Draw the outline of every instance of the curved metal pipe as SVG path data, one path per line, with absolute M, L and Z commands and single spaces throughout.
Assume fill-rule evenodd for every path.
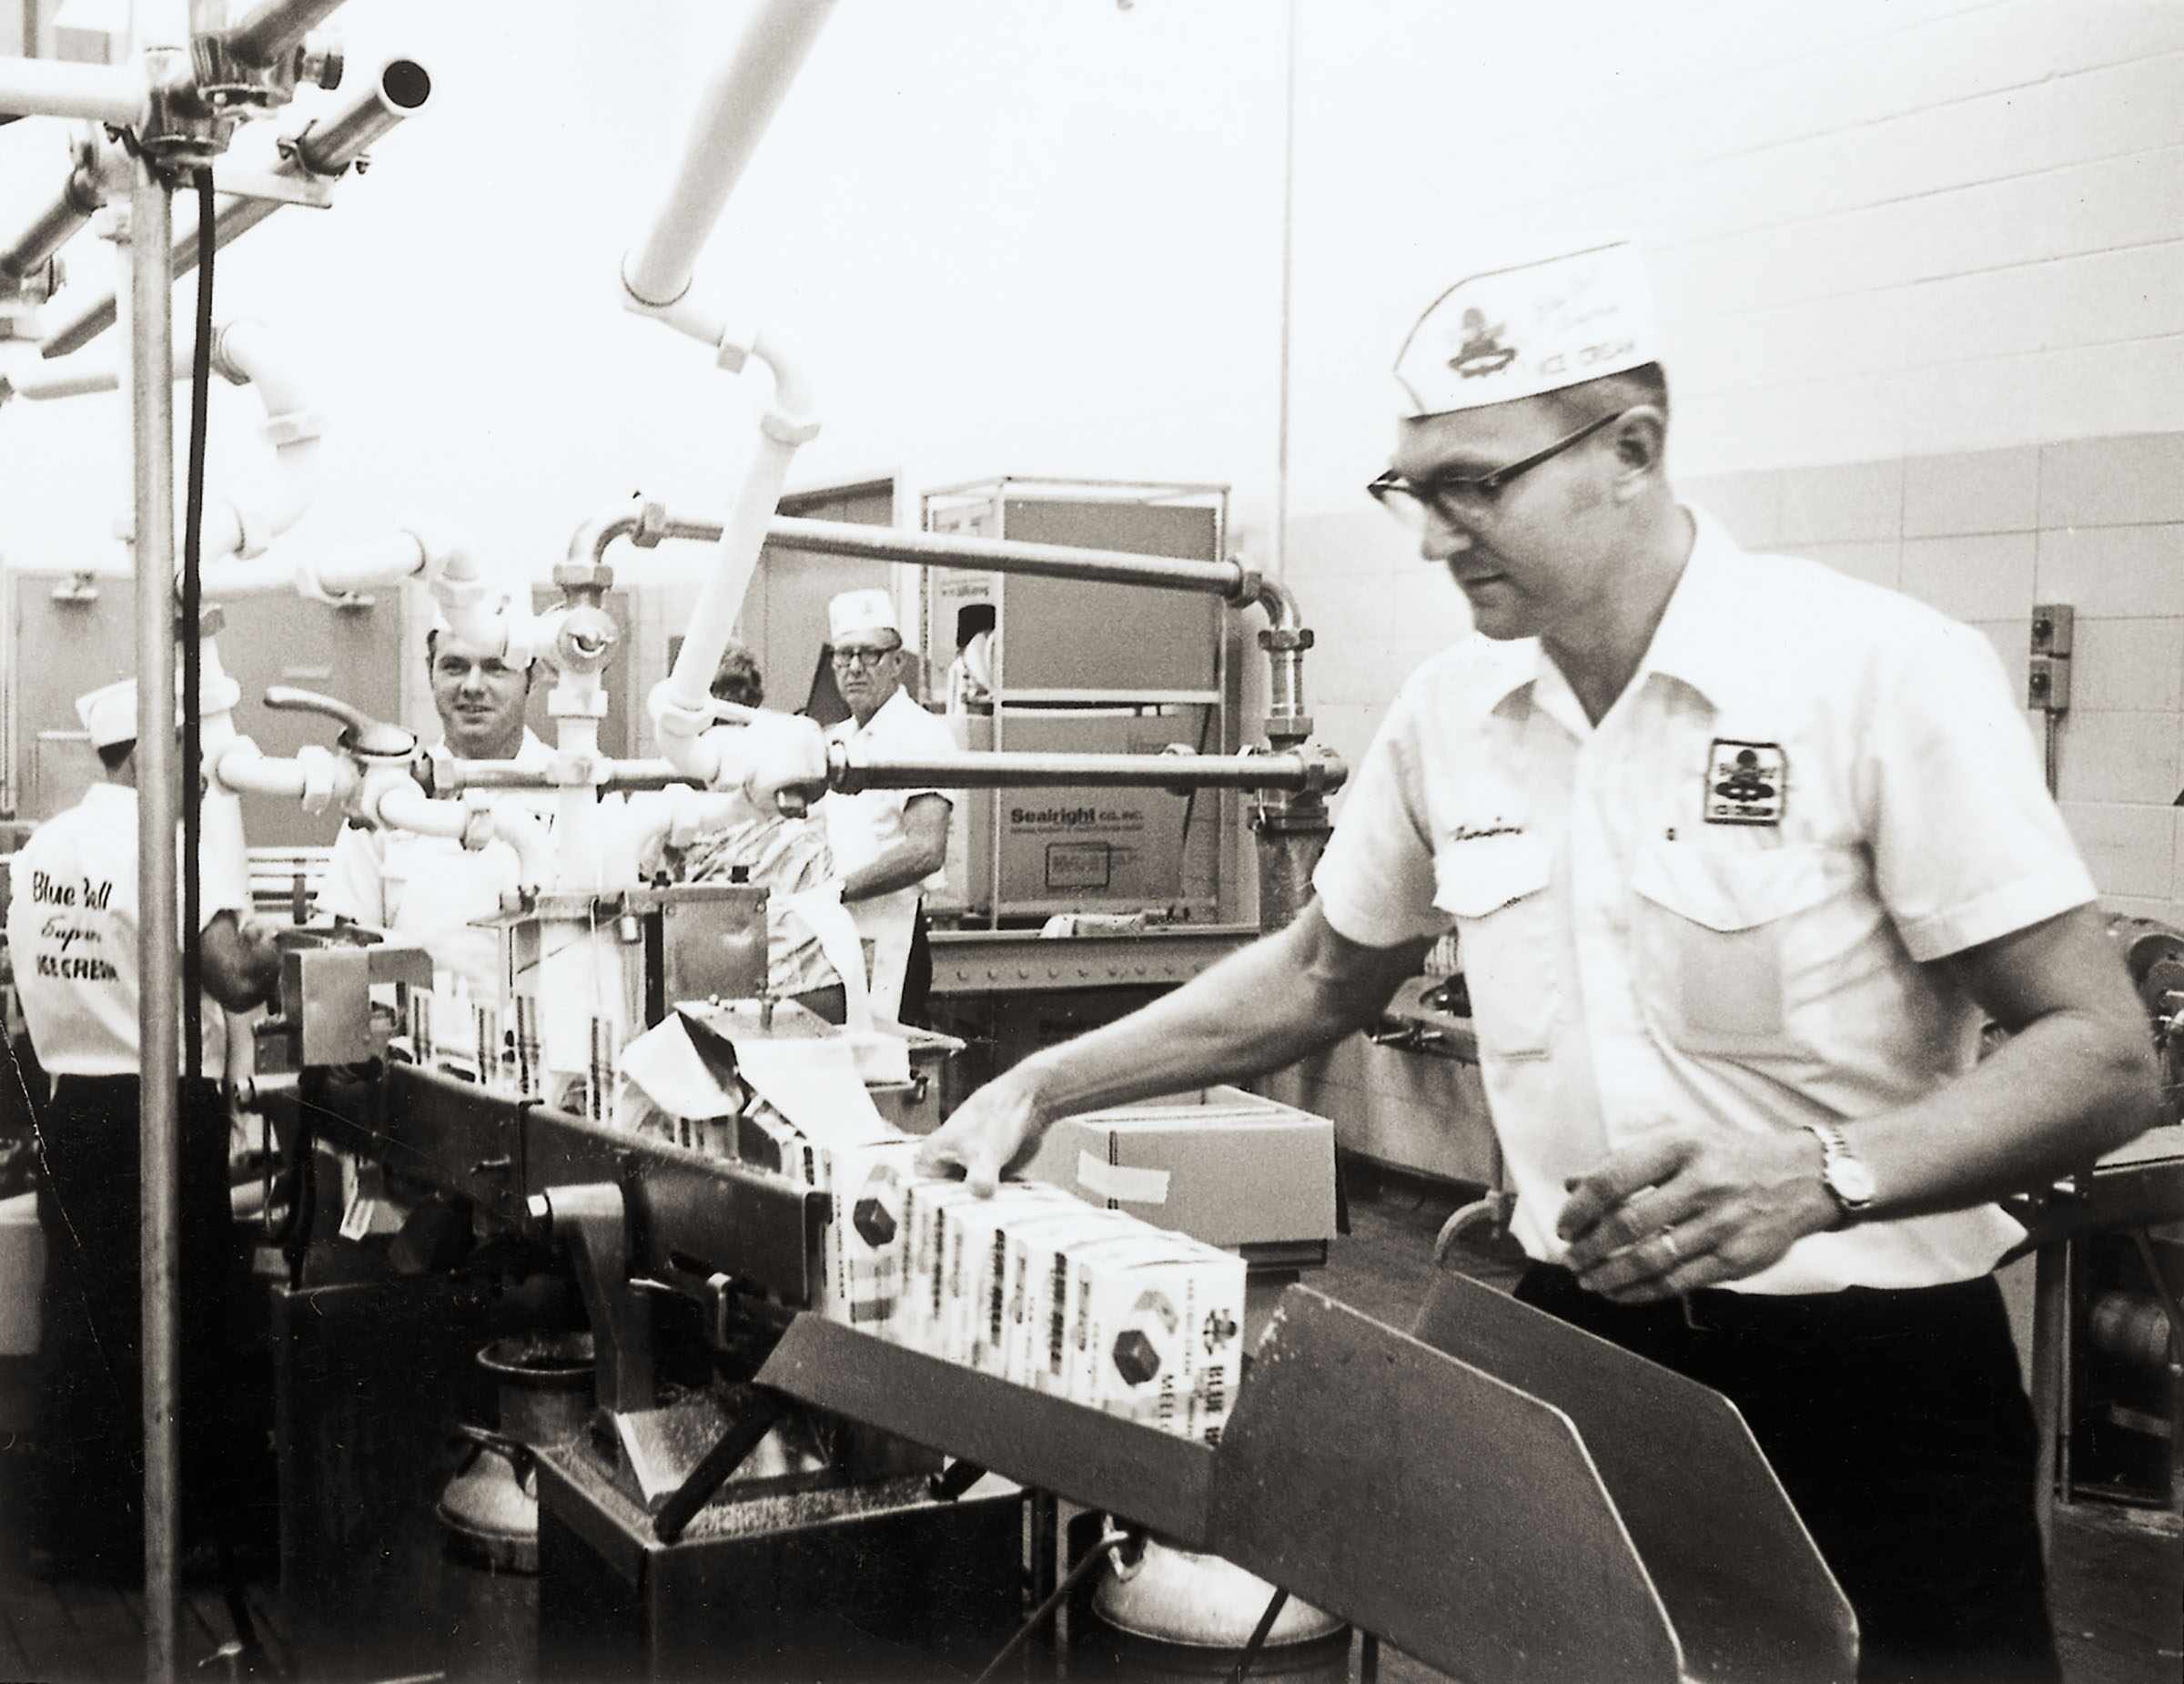
M 289 144 L 287 155 L 271 173 L 300 179 L 339 177 L 376 140 L 405 118 L 424 109 L 431 96 L 431 78 L 420 63 L 403 58 L 389 61 L 350 103 L 331 117 L 308 127 Z M 116 298 L 109 292 L 90 299 L 51 329 L 41 344 L 41 355 L 48 360 L 71 354 L 112 325 L 116 319 Z M 282 200 L 229 197 L 215 211 L 214 247 L 221 249 L 282 208 Z M 170 277 L 177 279 L 194 270 L 198 257 L 194 226 L 171 246 Z

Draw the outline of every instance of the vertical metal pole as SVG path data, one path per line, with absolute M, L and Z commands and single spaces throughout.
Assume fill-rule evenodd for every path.
M 1293 264 L 1297 60 L 1297 0 L 1288 0 L 1286 29 L 1284 149 L 1276 498 L 1271 573 L 1276 580 L 1286 583 L 1287 537 L 1289 483 Z
M 179 1536 L 177 1413 L 177 1293 L 179 1259 L 177 1087 L 179 1045 L 175 705 L 172 329 L 168 255 L 172 236 L 171 187 L 147 159 L 136 158 L 131 199 L 127 265 L 136 618 L 138 845 L 142 1248 L 146 1678 L 154 1684 L 173 1684 L 177 1661 L 177 1561 Z

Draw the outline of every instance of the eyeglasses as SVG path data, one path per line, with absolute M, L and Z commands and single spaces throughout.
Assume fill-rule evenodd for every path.
M 1437 475 L 1426 481 L 1410 481 L 1391 469 L 1367 484 L 1367 492 L 1394 516 L 1415 530 L 1422 530 L 1429 512 L 1449 525 L 1461 524 L 1467 515 L 1494 505 L 1502 492 L 1516 479 L 1620 421 L 1628 411 L 1602 416 L 1530 455 L 1478 475 Z
M 832 652 L 832 664 L 836 669 L 844 671 L 858 667 L 875 669 L 888 657 L 899 652 L 901 644 L 883 647 L 866 647 L 837 648 Z

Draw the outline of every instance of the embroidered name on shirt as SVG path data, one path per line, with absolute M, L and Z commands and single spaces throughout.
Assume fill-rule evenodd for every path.
M 1703 815 L 1707 824 L 1757 826 L 1779 826 L 1784 814 L 1786 756 L 1780 745 L 1714 739 L 1710 748 Z
M 1521 826 L 1496 824 L 1483 827 L 1458 827 L 1451 837 L 1451 844 L 1493 837 L 1523 834 Z

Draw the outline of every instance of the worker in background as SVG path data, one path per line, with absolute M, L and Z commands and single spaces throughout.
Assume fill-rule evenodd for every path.
M 35 1095 L 39 1218 L 46 1242 L 34 1565 L 52 1577 L 128 1583 L 141 1576 L 145 1538 L 141 1256 L 138 838 L 136 684 L 129 679 L 79 697 L 76 706 L 104 771 L 79 804 L 37 827 L 15 861 L 6 928 L 22 1012 L 50 1091 Z M 268 999 L 280 964 L 269 928 L 254 924 L 240 829 L 207 824 L 200 842 L 199 947 L 207 1009 L 202 1012 L 201 1079 L 180 1080 L 177 1111 L 179 1164 L 178 1407 L 185 1547 L 212 1542 L 228 1517 L 221 1475 L 236 1459 L 219 1400 L 228 1254 L 231 1245 L 223 1009 L 241 1012 Z
M 672 875 L 691 883 L 733 880 L 740 870 L 743 880 L 768 889 L 768 992 L 793 999 L 837 1026 L 845 1020 L 847 1005 L 844 983 L 823 950 L 817 932 L 793 903 L 799 895 L 828 893 L 835 879 L 824 827 L 815 817 L 790 817 L 773 810 L 697 837 L 666 862 Z M 709 689 L 716 699 L 742 707 L 759 708 L 764 703 L 763 675 L 750 649 L 732 641 L 725 648 Z
M 453 972 L 483 999 L 499 991 L 499 949 L 491 932 L 470 928 L 471 921 L 498 911 L 502 895 L 520 887 L 520 859 L 512 846 L 497 838 L 480 849 L 465 850 L 460 840 L 350 826 L 337 839 L 318 907 L 338 918 L 398 932 L 428 950 L 438 972 Z M 524 723 L 534 671 L 531 664 L 517 665 L 462 638 L 438 618 L 426 638 L 431 695 L 448 751 L 458 759 L 512 762 L 544 777 L 552 752 Z M 495 796 L 551 817 L 552 795 L 511 791 Z
M 870 790 L 825 796 L 815 810 L 824 817 L 843 896 L 869 955 L 871 1000 L 875 1015 L 923 1023 L 932 969 L 921 904 L 925 892 L 942 884 L 954 799 L 946 790 L 925 788 Z M 829 640 L 834 677 L 852 716 L 829 729 L 828 740 L 853 744 L 879 756 L 924 756 L 954 755 L 956 744 L 945 722 L 919 705 L 902 687 L 907 654 L 891 593 L 872 588 L 839 593 L 829 604 Z
M 2144 1017 L 1989 643 L 1915 602 L 1805 561 L 1744 553 L 1714 520 L 1679 502 L 1663 471 L 1670 411 L 1636 248 L 1607 243 L 1481 270 L 1441 295 L 1414 327 L 1396 366 L 1402 394 L 1393 464 L 1371 487 L 1464 593 L 1478 634 L 1423 665 L 1400 690 L 1349 794 L 1306 908 L 1291 925 L 1126 1020 L 1029 1058 L 972 1097 L 928 1142 L 923 1161 L 989 1187 L 1061 1115 L 1269 1071 L 1370 1024 L 1438 936 L 1460 928 L 1487 1097 L 1516 1196 L 1512 1229 L 1530 1258 L 1519 1298 L 1723 1392 L 1739 1406 L 1857 1615 L 1864 1679 L 2055 1680 L 2036 1506 L 2034 1426 L 1993 1268 L 2025 1233 L 1994 1201 L 2086 1166 L 2153 1121 L 2158 1098 Z M 2009 1032 L 1983 1061 L 1974 1052 L 1984 1020 Z

